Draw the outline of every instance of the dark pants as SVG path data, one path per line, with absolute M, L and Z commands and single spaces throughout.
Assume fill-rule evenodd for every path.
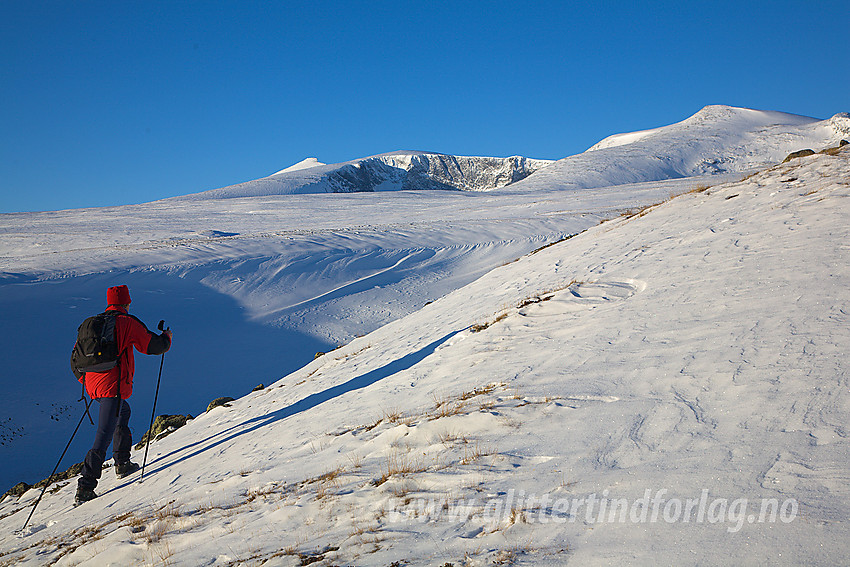
M 120 401 L 120 412 L 117 411 L 119 400 L 114 397 L 96 399 L 100 406 L 98 424 L 92 449 L 87 453 L 83 466 L 82 475 L 78 481 L 78 487 L 85 489 L 94 489 L 100 479 L 103 465 L 111 441 L 113 445 L 113 454 L 116 464 L 130 461 L 130 451 L 132 444 L 132 436 L 128 425 L 131 413 L 129 404 L 125 401 Z

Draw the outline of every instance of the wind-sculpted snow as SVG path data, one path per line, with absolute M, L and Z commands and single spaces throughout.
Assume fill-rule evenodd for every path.
M 307 160 L 268 177 L 188 196 L 180 199 L 212 199 L 281 194 L 342 193 L 411 190 L 445 190 L 486 191 L 505 186 L 525 178 L 551 162 L 516 156 L 506 158 L 457 156 L 420 152 L 395 152 L 347 162 L 328 165 L 315 161 L 316 165 Z

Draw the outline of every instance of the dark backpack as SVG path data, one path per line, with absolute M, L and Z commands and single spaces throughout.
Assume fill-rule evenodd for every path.
M 108 311 L 85 319 L 78 328 L 78 335 L 71 357 L 71 369 L 79 379 L 84 372 L 105 372 L 117 366 L 120 353 L 118 349 L 116 326 L 116 318 L 119 314 L 114 311 Z

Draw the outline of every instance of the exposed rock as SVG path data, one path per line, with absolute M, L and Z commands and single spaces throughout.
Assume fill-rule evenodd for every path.
M 30 489 L 33 487 L 25 482 L 19 482 L 5 493 L 2 497 L 11 496 L 20 497 Z
M 534 160 L 519 156 L 505 158 L 473 157 L 421 153 L 417 154 L 389 154 L 365 159 L 342 167 L 328 175 L 327 180 L 335 193 L 368 192 L 390 188 L 402 190 L 449 190 L 482 191 L 502 187 L 523 179 L 550 162 L 539 160 Z
M 219 406 L 230 407 L 228 403 L 236 400 L 231 397 L 221 397 L 212 401 L 208 406 L 206 411 L 209 412 L 214 408 Z
M 73 465 L 66 470 L 56 474 L 51 478 L 45 478 L 34 485 L 30 485 L 24 482 L 19 483 L 5 493 L 0 499 L 1 500 L 10 495 L 19 497 L 32 488 L 44 488 L 48 483 L 48 481 L 57 482 L 69 479 L 77 475 L 82 471 L 83 463 L 78 463 Z
M 841 151 L 844 146 L 848 145 L 849 142 L 846 140 L 841 140 L 838 146 L 830 148 L 825 149 L 818 153 L 835 156 Z
M 816 153 L 810 149 L 805 149 L 790 153 L 783 161 L 782 164 L 790 161 L 793 159 L 814 155 Z
M 185 425 L 189 420 L 193 419 L 191 415 L 160 415 L 155 418 L 151 431 L 145 433 L 140 441 L 135 445 L 135 449 L 138 450 L 145 446 L 152 431 L 153 432 L 152 441 L 166 436 L 177 429 Z
M 246 196 L 315 193 L 342 193 L 409 190 L 442 190 L 485 191 L 499 188 L 524 179 L 536 171 L 549 165 L 552 161 L 527 158 L 522 156 L 500 157 L 456 156 L 427 152 L 398 151 L 330 165 L 318 165 L 305 168 L 287 169 L 270 176 L 222 188 L 177 198 L 229 198 Z

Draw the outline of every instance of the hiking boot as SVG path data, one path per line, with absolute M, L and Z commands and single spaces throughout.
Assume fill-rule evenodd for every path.
M 120 463 L 116 463 L 115 466 L 116 478 L 121 479 L 137 471 L 141 468 L 138 464 L 130 461 Z
M 78 488 L 76 492 L 74 505 L 75 507 L 94 499 L 98 496 L 92 489 Z

